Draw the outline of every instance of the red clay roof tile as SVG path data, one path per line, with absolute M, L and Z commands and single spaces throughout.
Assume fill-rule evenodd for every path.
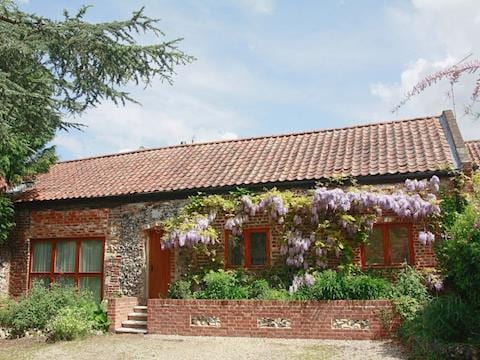
M 144 193 L 175 191 L 227 186 L 239 186 L 247 184 L 259 184 L 283 181 L 294 181 L 324 179 L 334 176 L 365 176 L 412 173 L 441 170 L 448 166 L 455 166 L 450 147 L 439 117 L 422 118 L 292 134 L 177 146 L 142 150 L 63 162 L 54 165 L 47 174 L 39 175 L 33 188 L 17 201 L 36 201 L 100 197 Z M 480 145 L 476 149 L 476 160 L 480 160 Z M 469 143 L 469 150 L 474 146 Z

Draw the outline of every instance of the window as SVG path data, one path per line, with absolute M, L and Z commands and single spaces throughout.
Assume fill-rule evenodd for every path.
M 386 266 L 394 266 L 399 265 L 405 262 L 411 264 L 413 263 L 413 246 L 411 225 L 407 224 L 377 224 L 374 227 L 367 242 L 362 247 L 362 265 L 367 267 Z
M 269 265 L 270 257 L 270 235 L 268 229 L 245 229 L 241 236 L 235 236 L 228 232 L 225 235 L 225 256 L 226 260 L 225 262 L 227 267 L 244 267 L 249 268 L 262 267 Z
M 38 281 L 46 286 L 51 283 L 57 283 L 67 286 L 74 286 L 78 287 L 82 290 L 88 290 L 92 292 L 96 299 L 100 300 L 102 295 L 103 263 L 104 241 L 100 239 L 44 239 L 31 241 L 30 286 L 34 281 Z

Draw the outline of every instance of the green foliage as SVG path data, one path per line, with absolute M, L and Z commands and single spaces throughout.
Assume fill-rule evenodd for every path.
M 56 316 L 47 322 L 46 327 L 48 338 L 51 341 L 67 340 L 67 341 L 86 336 L 92 328 L 92 323 L 89 317 L 89 315 L 85 308 L 81 307 L 67 307 L 61 309 Z
M 274 300 L 290 300 L 290 295 L 286 289 L 290 283 L 285 283 L 280 279 L 284 276 L 285 271 L 280 269 L 273 268 L 256 273 L 252 273 L 241 269 L 225 271 L 224 270 L 210 271 L 189 276 L 176 281 L 170 285 L 168 293 L 169 298 L 180 299 L 200 298 L 203 299 L 251 299 Z
M 220 270 L 216 272 L 211 271 L 205 275 L 203 280 L 204 284 L 203 290 L 195 294 L 196 297 L 202 299 L 243 299 L 248 298 L 248 292 L 246 288 L 240 285 L 238 280 L 233 272 Z
M 93 300 L 91 294 L 83 292 L 80 293 L 71 287 L 62 287 L 54 284 L 49 288 L 45 288 L 40 283 L 34 282 L 32 289 L 17 302 L 9 302 L 7 306 L 3 309 L 0 318 L 3 326 L 10 328 L 14 334 L 21 335 L 26 331 L 33 329 L 42 330 L 46 328 L 48 322 L 55 318 L 63 308 L 79 308 L 81 312 L 85 314 L 91 329 L 106 331 L 108 328 L 108 322 L 105 309 L 99 304 Z
M 381 278 L 375 278 L 371 276 L 363 274 L 357 275 L 343 273 L 332 270 L 325 270 L 316 275 L 315 283 L 310 287 L 302 287 L 295 295 L 296 298 L 303 300 L 311 299 L 318 300 L 332 300 L 355 299 L 360 299 L 364 300 L 371 299 L 384 299 L 389 297 L 391 292 L 391 286 L 389 282 Z
M 416 318 L 405 323 L 401 329 L 401 333 L 407 340 L 411 337 L 421 338 L 428 342 L 433 342 L 437 341 L 447 343 L 459 342 L 480 344 L 480 311 L 457 296 L 453 295 L 447 295 L 436 298 L 423 309 Z
M 168 297 L 174 299 L 190 299 L 193 297 L 191 287 L 191 281 L 181 279 L 174 282 L 169 286 L 168 293 Z
M 464 212 L 459 216 L 454 223 L 448 230 L 448 239 L 437 246 L 436 251 L 441 270 L 445 278 L 445 282 L 448 287 L 452 289 L 463 298 L 476 304 L 480 304 L 480 214 L 478 209 L 475 205 L 471 204 L 466 207 Z
M 402 320 L 413 320 L 418 313 L 428 302 L 431 298 L 429 294 L 422 275 L 410 266 L 405 266 L 397 275 L 397 279 L 393 287 L 392 292 L 393 303 L 396 311 L 398 313 Z
M 413 297 L 406 295 L 401 295 L 393 298 L 393 303 L 396 311 L 402 320 L 406 321 L 414 319 L 418 312 L 423 309 L 424 303 Z
M 81 127 L 64 119 L 71 115 L 79 115 L 87 109 L 107 100 L 123 104 L 128 101 L 135 101 L 122 88 L 130 83 L 148 85 L 156 78 L 171 83 L 176 67 L 194 60 L 178 49 L 179 39 L 164 41 L 144 45 L 137 42 L 137 35 L 145 33 L 160 37 L 164 35 L 158 27 L 158 19 L 151 19 L 144 14 L 143 9 L 135 11 L 128 20 L 97 23 L 86 22 L 85 17 L 88 7 L 83 7 L 74 15 L 64 12 L 63 19 L 57 20 L 23 12 L 11 0 L 0 0 L 0 178 L 13 186 L 24 180 L 29 180 L 38 173 L 45 172 L 56 159 L 55 148 L 46 146 L 54 137 L 57 131 Z M 6 238 L 5 232 L 12 226 L 7 207 L 0 205 L 0 240 Z
M 264 298 L 264 297 L 271 289 L 268 282 L 264 279 L 257 279 L 252 282 L 249 287 L 248 292 L 248 297 L 251 298 Z
M 410 266 L 406 266 L 399 272 L 393 290 L 393 297 L 400 297 L 407 296 L 417 300 L 420 302 L 424 302 L 430 299 L 430 294 L 429 296 L 428 290 L 424 283 L 424 280 L 421 274 L 411 267 Z
M 11 201 L 8 197 L 2 195 L 0 190 L 0 244 L 4 243 L 7 239 L 11 229 L 14 225 L 13 220 L 13 213 L 14 215 L 13 205 Z M 0 175 L 0 182 L 1 180 L 1 173 Z

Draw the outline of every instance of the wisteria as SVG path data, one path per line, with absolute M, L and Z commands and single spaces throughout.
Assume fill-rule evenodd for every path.
M 444 289 L 444 285 L 443 280 L 438 274 L 429 274 L 426 279 L 426 283 L 428 287 L 432 290 L 437 291 L 435 292 L 440 292 Z
M 161 245 L 161 249 L 179 247 L 192 247 L 199 244 L 210 245 L 214 244 L 216 241 L 216 232 L 208 231 L 211 224 L 216 219 L 216 213 L 212 212 L 207 216 L 197 216 L 186 230 L 175 229 L 170 232 L 166 232 L 162 240 Z
M 302 275 L 295 275 L 293 279 L 292 284 L 289 288 L 290 295 L 298 291 L 302 286 L 306 286 L 309 287 L 314 285 L 315 281 L 315 277 L 308 273 L 306 273 Z
M 244 195 L 230 205 L 227 213 L 223 210 L 227 219 L 224 225 L 225 229 L 235 235 L 241 235 L 244 224 L 257 215 L 267 215 L 271 222 L 282 226 L 284 242 L 280 248 L 281 254 L 285 256 L 287 265 L 306 269 L 314 265 L 322 268 L 326 267 L 329 254 L 340 256 L 344 250 L 345 240 L 356 239 L 357 243 L 365 240 L 372 228 L 376 218 L 384 214 L 425 224 L 428 218 L 440 214 L 440 209 L 435 193 L 439 188 L 440 180 L 436 175 L 428 180 L 405 180 L 404 189 L 378 189 L 354 188 L 348 189 L 319 187 L 309 195 L 295 194 L 291 192 L 281 192 L 275 189 L 261 195 Z M 190 247 L 200 244 L 208 245 L 216 242 L 216 230 L 211 224 L 215 219 L 216 213 L 222 209 L 211 210 L 211 204 L 223 203 L 217 198 L 208 202 L 210 211 L 207 217 L 193 211 L 191 216 L 170 227 L 163 238 L 162 247 Z M 434 242 L 435 236 L 432 231 L 423 230 L 418 233 L 418 241 L 425 246 Z
M 432 232 L 426 231 L 420 231 L 418 237 L 419 242 L 423 245 L 428 245 L 432 244 L 435 240 L 435 236 Z

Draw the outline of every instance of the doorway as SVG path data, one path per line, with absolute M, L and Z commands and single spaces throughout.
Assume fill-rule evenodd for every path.
M 149 289 L 148 294 L 149 298 L 163 298 L 167 296 L 168 289 L 171 279 L 171 249 L 162 249 L 160 244 L 161 232 L 155 231 L 150 231 L 149 238 L 149 252 L 148 275 Z

